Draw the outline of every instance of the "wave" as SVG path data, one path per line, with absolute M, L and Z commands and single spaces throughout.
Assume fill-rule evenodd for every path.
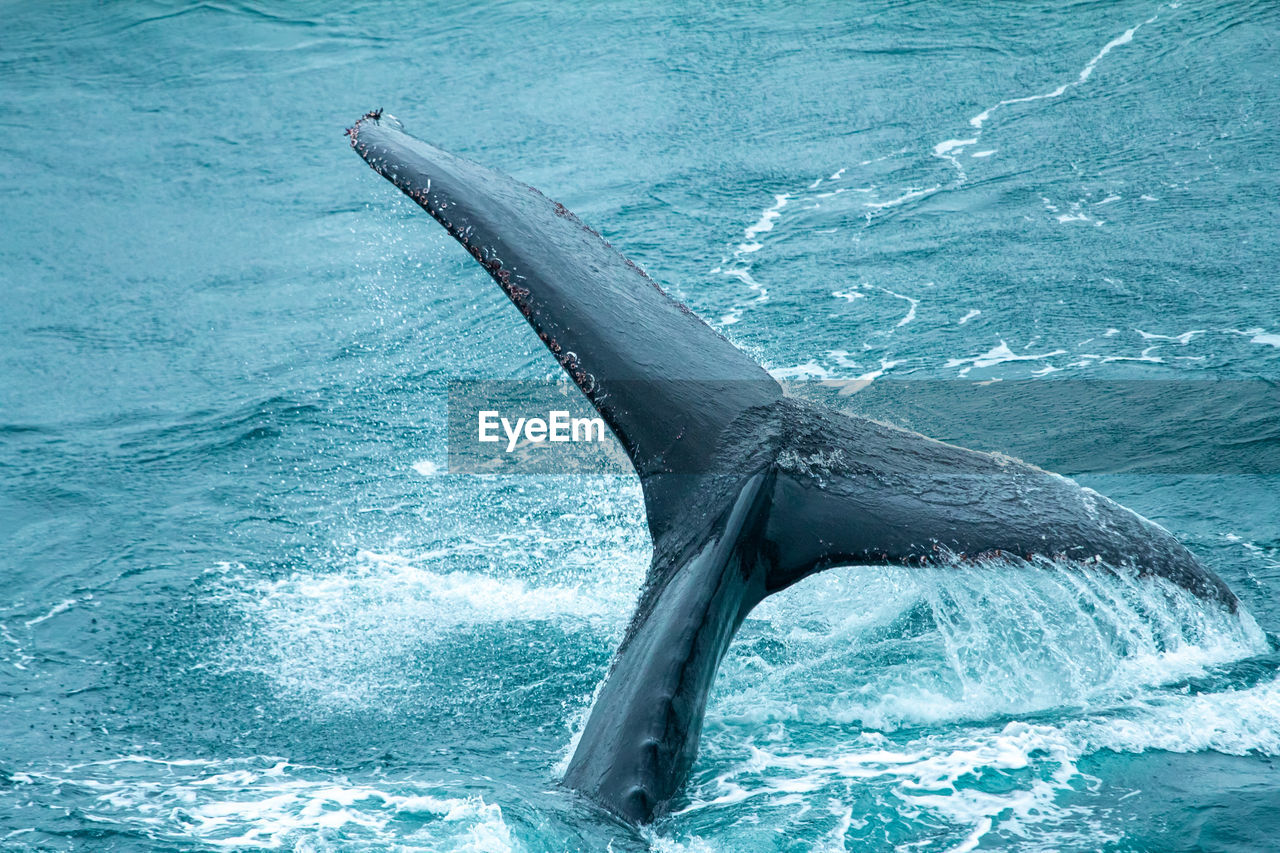
M 73 799 L 84 818 L 102 829 L 145 839 L 210 849 L 384 850 L 391 846 L 404 851 L 468 851 L 500 853 L 521 849 L 499 806 L 473 794 L 459 793 L 457 783 L 428 783 L 412 780 L 381 779 L 374 783 L 354 783 L 330 770 L 293 764 L 280 757 L 264 756 L 222 759 L 166 759 L 135 755 L 74 765 L 44 771 L 12 774 L 10 797 Z M 9 834 L 6 843 L 21 844 L 23 835 L 36 836 L 42 831 L 34 828 Z

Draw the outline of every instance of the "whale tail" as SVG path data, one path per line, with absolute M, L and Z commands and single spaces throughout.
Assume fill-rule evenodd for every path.
M 379 111 L 364 116 L 349 132 L 351 144 L 370 165 L 431 214 L 487 270 L 616 434 L 641 480 L 654 547 L 653 561 L 637 609 L 569 765 L 564 782 L 626 819 L 644 823 L 667 808 L 693 765 L 707 697 L 718 665 L 743 619 L 761 599 L 829 566 L 888 562 L 919 563 L 1003 554 L 1095 561 L 1164 577 L 1234 610 L 1236 596 L 1169 534 L 1138 515 L 1063 478 L 1014 460 L 943 444 L 919 435 L 787 398 L 766 371 L 679 303 L 567 209 L 529 186 L 406 135 L 397 121 Z
M 680 303 L 670 298 L 650 277 L 562 205 L 506 175 L 451 154 L 405 134 L 396 119 L 379 111 L 366 115 L 348 131 L 353 148 L 375 169 L 431 214 L 486 269 L 617 436 L 645 486 L 646 507 L 652 534 L 658 539 L 679 516 L 686 479 L 662 475 L 692 471 L 714 452 L 717 435 L 744 411 L 780 400 L 782 389 L 767 372 Z

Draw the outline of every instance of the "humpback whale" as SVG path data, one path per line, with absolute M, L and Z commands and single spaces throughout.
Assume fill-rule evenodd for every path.
M 653 546 L 652 561 L 637 606 L 564 775 L 563 783 L 628 822 L 644 824 L 667 811 L 693 766 L 709 691 L 722 658 L 743 619 L 763 598 L 829 566 L 858 564 L 925 564 L 1006 555 L 1018 559 L 1044 557 L 1164 578 L 1232 612 L 1238 601 L 1225 583 L 1164 529 L 1076 483 L 1006 456 L 973 451 L 793 398 L 758 364 L 692 313 L 566 208 L 524 183 L 409 136 L 398 121 L 379 111 L 367 114 L 348 130 L 351 146 L 379 173 L 431 214 L 486 269 L 618 437 L 640 479 Z

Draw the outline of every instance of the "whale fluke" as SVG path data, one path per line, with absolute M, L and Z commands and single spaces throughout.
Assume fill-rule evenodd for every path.
M 965 449 L 786 396 L 767 372 L 679 303 L 563 206 L 523 183 L 415 139 L 381 111 L 364 116 L 348 131 L 353 148 L 375 169 L 430 213 L 486 268 L 619 438 L 641 480 L 655 552 L 640 600 L 566 772 L 564 783 L 626 820 L 642 824 L 667 810 L 693 766 L 708 694 L 720 661 L 744 618 L 763 598 L 829 566 L 888 562 L 921 564 L 1004 555 L 1072 560 L 1162 577 L 1233 611 L 1238 601 L 1228 587 L 1164 529 L 1071 481 L 1014 459 Z
M 682 502 L 670 493 L 682 489 L 686 478 L 660 475 L 694 469 L 714 451 L 717 435 L 746 409 L 777 402 L 783 391 L 769 374 L 680 303 L 670 298 L 651 278 L 561 204 L 502 174 L 407 136 L 393 118 L 372 112 L 349 131 L 352 144 L 369 164 L 432 215 L 488 271 L 617 436 L 646 486 L 646 508 L 653 537 L 661 537 Z

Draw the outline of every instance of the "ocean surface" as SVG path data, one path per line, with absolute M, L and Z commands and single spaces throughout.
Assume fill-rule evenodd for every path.
M 637 480 L 613 474 L 471 476 L 447 471 L 445 389 L 451 377 L 548 379 L 559 369 L 511 305 L 458 245 L 351 152 L 342 131 L 366 110 L 383 106 L 416 135 L 517 176 L 571 207 L 717 328 L 786 380 L 1280 380 L 1280 6 L 1272 2 L 1139 2 L 489 3 L 3 2 L 0 47 L 0 584 L 0 850 L 667 851 L 1270 850 L 1280 836 L 1280 483 L 1276 468 L 1182 464 L 1177 447 L 1144 471 L 1064 471 L 1170 529 L 1241 596 L 1242 615 L 1228 615 L 1161 583 L 1054 567 L 828 570 L 767 601 L 746 622 L 715 682 L 697 766 L 671 815 L 640 831 L 607 818 L 557 783 L 636 598 L 651 550 Z M 1033 462 L 1053 459 L 1053 440 L 1028 427 L 1018 453 Z M 1275 452 L 1275 411 L 1236 450 Z M 1102 418 L 1088 424 L 1100 449 L 1122 436 Z

